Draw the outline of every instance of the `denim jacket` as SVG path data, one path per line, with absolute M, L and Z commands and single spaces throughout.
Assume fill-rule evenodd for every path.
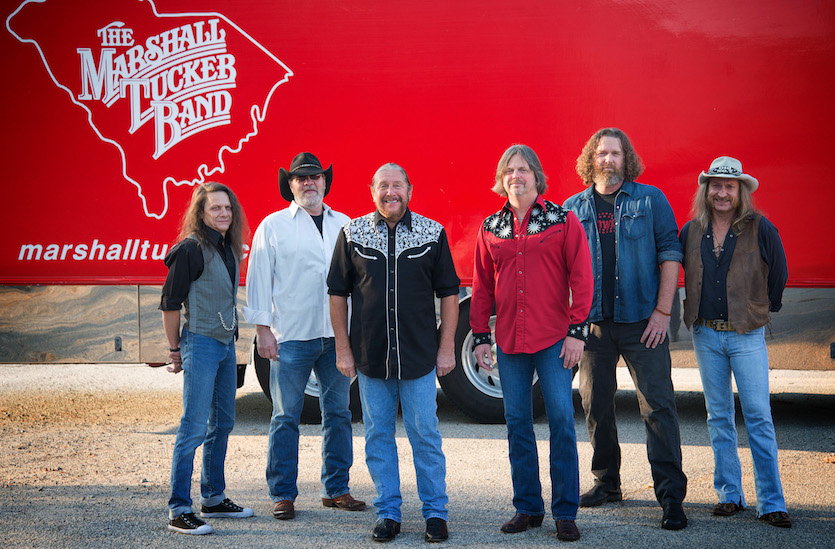
M 660 264 L 665 261 L 681 262 L 683 256 L 680 243 L 677 237 L 678 229 L 672 209 L 664 194 L 657 187 L 633 182 L 624 182 L 617 194 L 615 208 L 615 286 L 614 321 L 621 323 L 638 322 L 649 317 L 656 305 L 659 286 Z M 592 184 L 587 189 L 567 199 L 564 207 L 574 212 L 585 229 L 591 253 L 594 282 L 594 295 L 588 321 L 593 322 L 603 321 L 601 300 L 602 290 L 602 258 L 596 222 L 597 218 Z

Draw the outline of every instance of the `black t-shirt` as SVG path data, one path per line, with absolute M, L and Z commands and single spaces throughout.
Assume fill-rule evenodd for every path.
M 323 234 L 323 217 L 324 211 L 322 214 L 316 215 L 311 215 L 311 216 L 321 235 Z
M 614 318 L 615 268 L 616 264 L 615 245 L 615 223 L 614 210 L 617 193 L 602 195 L 595 190 L 594 194 L 597 216 L 596 220 L 599 238 L 602 261 L 602 293 L 601 298 L 602 314 L 604 318 Z

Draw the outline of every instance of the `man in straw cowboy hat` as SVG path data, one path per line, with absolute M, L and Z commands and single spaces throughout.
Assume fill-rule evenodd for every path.
M 256 326 L 258 355 L 270 360 L 270 389 L 273 407 L 269 436 L 266 476 L 275 519 L 287 520 L 295 518 L 294 504 L 297 494 L 299 427 L 305 390 L 311 371 L 316 373 L 320 389 L 320 405 L 322 412 L 322 502 L 325 506 L 351 511 L 362 511 L 366 503 L 354 499 L 349 492 L 349 470 L 353 463 L 351 413 L 349 407 L 350 380 L 340 374 L 336 367 L 334 336 L 329 314 L 326 279 L 337 236 L 349 218 L 324 204 L 323 199 L 329 192 L 333 176 L 332 166 L 324 169 L 317 157 L 307 151 L 293 158 L 289 171 L 279 168 L 279 188 L 281 196 L 290 203 L 289 207 L 267 216 L 256 230 L 250 251 L 247 278 L 247 306 L 243 309 L 247 320 Z
M 786 258 L 779 234 L 774 225 L 753 207 L 752 194 L 759 186 L 758 180 L 743 172 L 740 160 L 722 155 L 713 161 L 708 171 L 700 173 L 693 203 L 693 218 L 681 231 L 680 240 L 684 249 L 685 292 L 684 321 L 692 331 L 693 342 L 703 386 L 708 417 L 707 422 L 715 461 L 714 486 L 720 502 L 713 509 L 713 515 L 732 516 L 745 508 L 738 451 L 731 375 L 735 379 L 747 430 L 753 460 L 758 517 L 774 526 L 791 528 L 782 490 L 777 457 L 777 445 L 769 400 L 768 357 L 763 328 L 769 321 L 769 312 L 780 311 L 782 295 L 788 276 Z

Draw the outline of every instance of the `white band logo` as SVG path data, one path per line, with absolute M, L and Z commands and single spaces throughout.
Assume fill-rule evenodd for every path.
M 77 96 L 81 101 L 100 100 L 108 107 L 126 97 L 130 102 L 131 122 L 129 130 L 131 134 L 153 119 L 154 133 L 154 159 L 158 159 L 170 148 L 193 134 L 230 123 L 232 96 L 228 90 L 235 88 L 235 57 L 227 52 L 224 30 L 219 29 L 219 19 L 211 19 L 181 26 L 147 38 L 144 45 L 134 45 L 133 30 L 116 21 L 96 32 L 102 39 L 102 50 L 97 64 L 90 48 L 77 48 L 81 63 L 82 92 Z M 114 46 L 133 46 L 119 56 Z

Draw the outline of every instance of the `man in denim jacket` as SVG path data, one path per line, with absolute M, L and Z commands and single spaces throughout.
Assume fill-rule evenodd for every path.
M 584 508 L 622 500 L 620 472 L 621 457 L 615 417 L 616 366 L 622 356 L 633 378 L 647 434 L 647 450 L 657 499 L 663 509 L 662 528 L 679 531 L 688 525 L 682 506 L 687 480 L 682 470 L 680 435 L 670 370 L 671 363 L 667 333 L 682 255 L 674 214 L 664 194 L 658 188 L 633 181 L 643 172 L 643 165 L 624 132 L 614 128 L 604 128 L 590 138 L 577 161 L 577 172 L 589 188 L 567 199 L 564 206 L 577 215 L 586 232 L 591 252 L 594 281 L 594 296 L 589 318 L 591 325 L 586 351 L 580 363 L 580 392 L 593 451 L 592 472 L 596 478 L 594 487 L 579 498 Z

